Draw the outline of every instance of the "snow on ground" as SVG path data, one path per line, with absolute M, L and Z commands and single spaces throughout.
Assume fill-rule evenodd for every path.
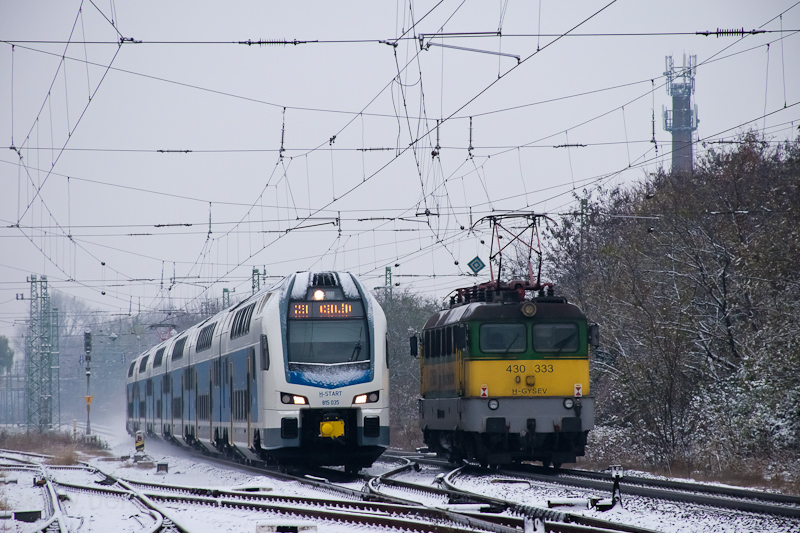
M 120 426 L 119 431 L 108 428 L 102 437 L 109 442 L 109 457 L 91 457 L 86 461 L 111 476 L 145 482 L 231 490 L 258 487 L 273 494 L 318 498 L 337 498 L 332 495 L 291 482 L 284 482 L 207 460 L 169 443 L 148 438 L 146 445 L 147 462 L 135 463 L 120 457 L 134 455 L 134 442 Z M 608 521 L 636 525 L 667 533 L 691 533 L 712 531 L 716 533 L 787 532 L 800 533 L 800 520 L 760 516 L 623 495 L 623 506 L 604 512 L 575 507 L 557 509 L 565 512 L 585 515 Z M 293 517 L 264 513 L 255 514 L 221 508 L 215 502 L 208 506 L 159 503 L 169 517 L 193 532 L 253 532 L 260 523 L 284 525 L 316 525 L 319 531 L 339 533 L 353 528 L 335 522 L 317 523 L 302 516 L 302 509 Z M 70 530 L 79 532 L 140 531 L 153 522 L 138 505 L 122 498 L 69 491 L 70 501 L 63 505 Z M 589 491 L 536 483 L 512 483 L 502 479 L 463 476 L 456 479 L 459 486 L 474 492 L 545 508 L 549 498 L 587 498 Z M 5 475 L 18 478 L 18 485 L 0 485 L 0 496 L 5 497 L 10 509 L 39 509 L 43 507 L 42 489 L 33 487 L 33 472 L 15 471 Z M 102 477 L 76 469 L 46 467 L 49 475 L 59 482 L 92 485 Z M 440 470 L 423 466 L 420 472 L 406 471 L 397 478 L 430 486 L 437 486 L 435 479 Z M 383 491 L 405 499 L 419 501 L 428 506 L 446 506 L 446 502 L 426 494 L 383 487 Z M 0 531 L 34 532 L 35 525 L 0 519 Z M 378 475 L 394 468 L 396 464 L 379 463 L 363 472 Z M 164 462 L 170 467 L 168 473 L 156 473 L 156 464 Z M 352 483 L 350 488 L 361 489 L 360 483 Z M 606 498 L 610 494 L 594 494 Z
M 578 507 L 560 507 L 555 510 L 587 516 L 612 522 L 628 524 L 647 528 L 665 533 L 684 533 L 707 532 L 723 533 L 800 532 L 800 520 L 787 518 L 764 516 L 720 509 L 711 509 L 695 505 L 657 500 L 635 496 L 627 496 L 623 493 L 622 505 L 605 512 Z M 456 486 L 470 491 L 537 507 L 548 508 L 547 499 L 584 498 L 591 496 L 608 498 L 611 494 L 600 494 L 578 488 L 561 487 L 535 482 L 526 483 L 502 482 L 508 478 L 479 477 L 466 476 L 455 479 Z
M 34 485 L 34 477 L 41 477 L 40 473 L 34 471 L 14 470 L 5 470 L 5 480 L 10 481 L 16 479 L 17 483 L 12 483 L 0 484 L 0 495 L 5 499 L 8 509 L 25 511 L 30 510 L 39 510 L 43 509 L 45 502 L 45 489 Z M 0 531 L 2 531 L 2 525 L 0 525 Z
M 146 531 L 156 523 L 145 508 L 137 502 L 125 496 L 109 496 L 92 492 L 67 489 L 62 489 L 70 498 L 61 505 L 65 519 L 65 523 L 70 531 L 90 531 L 122 533 Z

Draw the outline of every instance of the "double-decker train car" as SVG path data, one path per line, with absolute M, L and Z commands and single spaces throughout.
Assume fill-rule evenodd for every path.
M 127 431 L 131 434 L 140 431 L 184 445 L 247 460 L 289 464 L 322 465 L 344 465 L 350 470 L 371 465 L 389 444 L 389 386 L 386 347 L 386 319 L 374 296 L 351 274 L 344 272 L 298 272 L 149 349 L 129 364 L 127 376 Z
M 421 375 L 420 424 L 425 442 L 430 450 L 455 462 L 465 459 L 487 464 L 500 464 L 523 461 L 540 461 L 546 466 L 575 462 L 577 456 L 583 456 L 588 433 L 594 427 L 594 404 L 589 381 L 589 347 L 599 343 L 598 326 L 589 324 L 583 312 L 564 298 L 554 296 L 551 286 L 535 285 L 536 290 L 523 281 L 459 289 L 451 299 L 450 308 L 439 312 L 426 322 L 421 338 L 412 336 L 411 351 L 416 356 L 419 349 Z

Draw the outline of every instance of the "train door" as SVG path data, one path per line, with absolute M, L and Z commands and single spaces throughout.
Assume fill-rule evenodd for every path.
M 222 418 L 221 409 L 222 402 L 220 389 L 221 363 L 221 359 L 218 357 L 211 361 L 210 374 L 210 387 L 211 405 L 210 418 L 212 442 L 216 443 L 214 438 L 221 439 L 221 435 L 214 435 L 214 427 L 216 422 L 218 433 L 220 430 L 220 426 Z
M 190 367 L 190 372 L 192 384 L 195 392 L 194 395 L 194 413 L 195 411 L 194 420 L 195 422 L 194 427 L 194 431 L 193 435 L 199 438 L 199 418 L 197 409 L 198 403 L 199 388 L 197 385 L 197 372 L 194 367 Z
M 457 396 L 461 397 L 464 396 L 466 390 L 465 377 L 465 373 L 464 352 L 467 346 L 467 331 L 465 326 L 456 324 L 453 328 L 452 334 L 453 336 L 453 345 L 456 353 L 457 377 Z
M 138 396 L 139 386 L 138 382 L 133 382 L 131 386 L 131 398 L 132 404 L 131 423 L 133 433 L 138 430 L 139 420 L 139 400 Z
M 180 425 L 181 435 L 185 437 L 187 436 L 185 424 L 184 413 L 185 391 L 185 383 L 184 374 L 182 371 L 180 374 L 181 387 L 180 404 Z
M 155 423 L 154 432 L 158 435 L 163 436 L 163 399 L 162 394 L 163 380 L 163 376 L 160 376 L 154 379 L 154 400 L 155 408 L 154 425 Z
M 244 407 L 245 409 L 246 423 L 246 440 L 248 448 L 253 448 L 251 429 L 250 405 L 252 401 L 251 396 L 251 384 L 252 366 L 254 363 L 253 358 L 249 354 L 246 360 L 246 403 Z M 254 354 L 252 347 L 248 353 Z
M 147 412 L 146 391 L 146 379 L 142 379 L 137 384 L 139 395 L 139 430 L 146 430 L 147 417 L 146 416 Z
M 172 411 L 171 376 L 169 372 L 166 372 L 163 377 L 163 384 L 162 388 L 164 415 L 163 413 L 164 425 L 164 436 L 169 438 L 172 434 L 172 428 L 174 424 Z
M 214 416 L 213 385 L 213 381 L 214 361 L 211 361 L 209 369 L 209 377 L 208 382 L 209 386 L 208 403 L 209 401 L 208 410 L 209 438 L 210 443 L 214 444 L 213 424 Z
M 229 421 L 228 444 L 233 445 L 234 438 L 233 440 L 234 431 L 233 427 L 234 423 L 234 391 L 233 382 L 234 384 L 233 375 L 233 362 L 229 360 L 228 365 L 229 393 L 229 406 L 230 406 L 228 410 L 230 422 Z

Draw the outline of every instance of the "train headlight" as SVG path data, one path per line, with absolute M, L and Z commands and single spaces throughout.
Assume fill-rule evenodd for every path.
M 563 406 L 567 409 L 572 409 L 574 406 L 574 400 L 571 398 L 565 398 L 563 401 Z
M 322 290 L 316 290 L 313 294 L 314 301 L 315 300 L 324 300 L 325 298 L 325 292 Z
M 499 408 L 499 401 L 496 399 L 492 399 L 488 401 L 488 406 L 490 410 L 495 410 Z
M 304 405 L 308 405 L 308 400 L 306 397 L 298 395 L 293 395 L 286 393 L 281 393 L 281 401 L 283 404 Z
M 375 403 L 379 400 L 379 391 L 375 391 L 370 393 L 358 395 L 354 397 L 353 402 L 354 404 L 358 404 Z

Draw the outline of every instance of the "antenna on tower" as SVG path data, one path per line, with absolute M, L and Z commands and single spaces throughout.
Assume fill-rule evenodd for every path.
M 691 97 L 695 91 L 695 73 L 697 64 L 696 55 L 689 55 L 687 64 L 687 57 L 684 53 L 682 67 L 675 67 L 672 56 L 666 56 L 665 61 L 665 75 L 667 79 L 666 88 L 668 95 L 672 96 L 672 110 L 662 109 L 664 129 L 672 134 L 672 171 L 692 173 L 693 153 L 692 134 L 696 129 L 699 121 L 697 106 L 692 107 Z

